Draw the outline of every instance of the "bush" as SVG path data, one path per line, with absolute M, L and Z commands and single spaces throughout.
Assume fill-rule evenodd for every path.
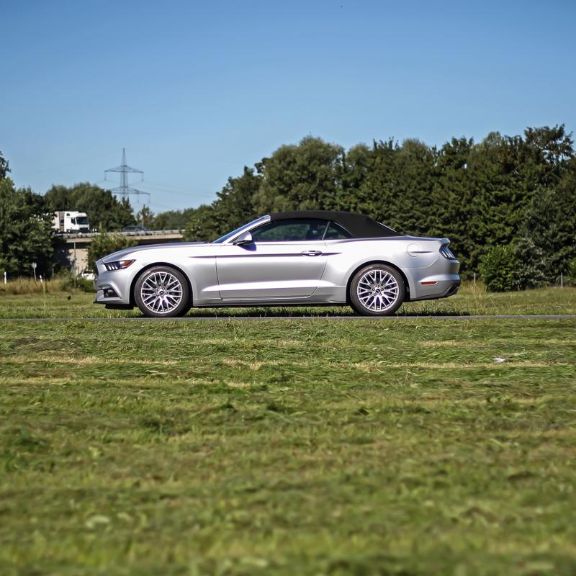
M 488 291 L 497 292 L 503 292 L 518 289 L 515 273 L 520 265 L 513 247 L 510 243 L 509 245 L 491 247 L 485 255 L 481 258 L 479 270 Z
M 530 238 L 523 237 L 508 245 L 491 247 L 482 258 L 480 264 L 480 273 L 488 291 L 499 292 L 539 287 L 545 285 L 545 260 L 542 252 Z
M 543 250 L 535 244 L 535 243 L 530 237 L 522 237 L 514 241 L 513 248 L 519 265 L 515 273 L 517 285 L 519 289 L 525 289 L 541 287 L 546 285 L 546 277 L 545 272 L 548 268 L 546 259 Z
M 576 258 L 570 261 L 568 265 L 568 277 L 570 285 L 575 286 L 576 286 Z
M 79 290 L 83 292 L 95 292 L 94 282 L 85 278 L 75 275 L 69 271 L 64 271 L 58 275 L 58 278 L 61 283 L 61 290 L 66 291 Z
M 95 270 L 95 261 L 106 255 L 125 248 L 135 245 L 135 242 L 130 238 L 120 234 L 108 233 L 102 233 L 94 238 L 90 246 L 88 254 L 88 266 L 91 270 Z

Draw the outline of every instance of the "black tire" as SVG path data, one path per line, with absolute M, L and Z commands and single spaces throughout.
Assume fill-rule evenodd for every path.
M 361 269 L 354 275 L 349 288 L 349 302 L 357 313 L 368 316 L 384 316 L 393 314 L 401 305 L 405 298 L 405 286 L 403 277 L 395 268 L 382 264 L 372 264 Z
M 180 271 L 169 266 L 155 266 L 144 271 L 134 285 L 134 301 L 144 315 L 150 317 L 176 317 L 185 315 L 191 307 L 190 289 L 186 278 Z

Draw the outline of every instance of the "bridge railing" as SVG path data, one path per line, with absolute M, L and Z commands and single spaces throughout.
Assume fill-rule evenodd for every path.
M 143 237 L 166 236 L 178 235 L 182 236 L 182 230 L 143 230 L 115 231 L 109 233 L 115 234 L 132 237 Z M 56 232 L 55 235 L 60 238 L 69 239 L 81 239 L 94 238 L 99 236 L 102 232 L 93 232 L 79 233 L 75 232 L 71 233 Z

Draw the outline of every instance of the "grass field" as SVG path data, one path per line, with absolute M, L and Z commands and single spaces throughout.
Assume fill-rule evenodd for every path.
M 284 318 L 285 310 L 247 312 L 271 316 L 260 321 L 235 317 L 189 319 L 185 321 L 121 320 L 127 313 L 111 313 L 91 305 L 91 295 L 75 294 L 0 296 L 0 574 L 5 575 L 357 575 L 575 575 L 576 564 L 576 319 L 434 319 L 434 314 L 575 313 L 576 289 L 559 289 L 491 296 L 470 287 L 454 299 L 405 309 L 408 314 L 430 313 L 381 321 L 358 319 L 342 321 L 323 317 L 324 309 L 297 310 L 294 318 Z M 228 310 L 203 312 L 222 317 Z M 45 318 L 49 321 L 22 321 L 18 318 Z
M 488 293 L 483 286 L 466 283 L 457 295 L 447 299 L 409 303 L 405 303 L 399 310 L 398 315 L 484 315 L 507 314 L 576 314 L 576 287 L 539 289 L 524 292 Z M 30 293 L 14 294 L 2 291 L 0 283 L 0 318 L 116 318 L 141 317 L 140 312 L 136 309 L 132 311 L 108 311 L 102 306 L 93 304 L 94 294 L 60 290 L 60 283 L 56 282 L 56 286 L 51 286 L 49 282 L 46 294 Z M 219 316 L 223 317 L 252 316 L 305 316 L 322 317 L 334 315 L 354 315 L 350 307 L 317 307 L 313 308 L 231 308 L 191 309 L 189 316 Z M 21 290 L 31 289 L 25 285 Z

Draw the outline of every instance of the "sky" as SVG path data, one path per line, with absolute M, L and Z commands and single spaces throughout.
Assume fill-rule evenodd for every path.
M 128 164 L 145 172 L 131 176 L 129 184 L 151 195 L 131 198 L 133 206 L 146 202 L 154 212 L 188 208 L 212 202 L 230 177 L 238 176 L 282 145 L 295 143 L 312 135 L 347 148 L 379 140 L 415 138 L 438 147 L 455 136 L 481 140 L 493 130 L 508 135 L 521 135 L 526 127 L 565 124 L 568 133 L 576 130 L 576 1 L 567 0 L 152 0 L 0 0 L 0 152 L 8 160 L 15 185 L 43 194 L 54 184 L 70 186 L 85 181 L 110 189 L 119 185 L 119 174 L 104 172 L 121 164 L 122 148 L 126 149 Z

